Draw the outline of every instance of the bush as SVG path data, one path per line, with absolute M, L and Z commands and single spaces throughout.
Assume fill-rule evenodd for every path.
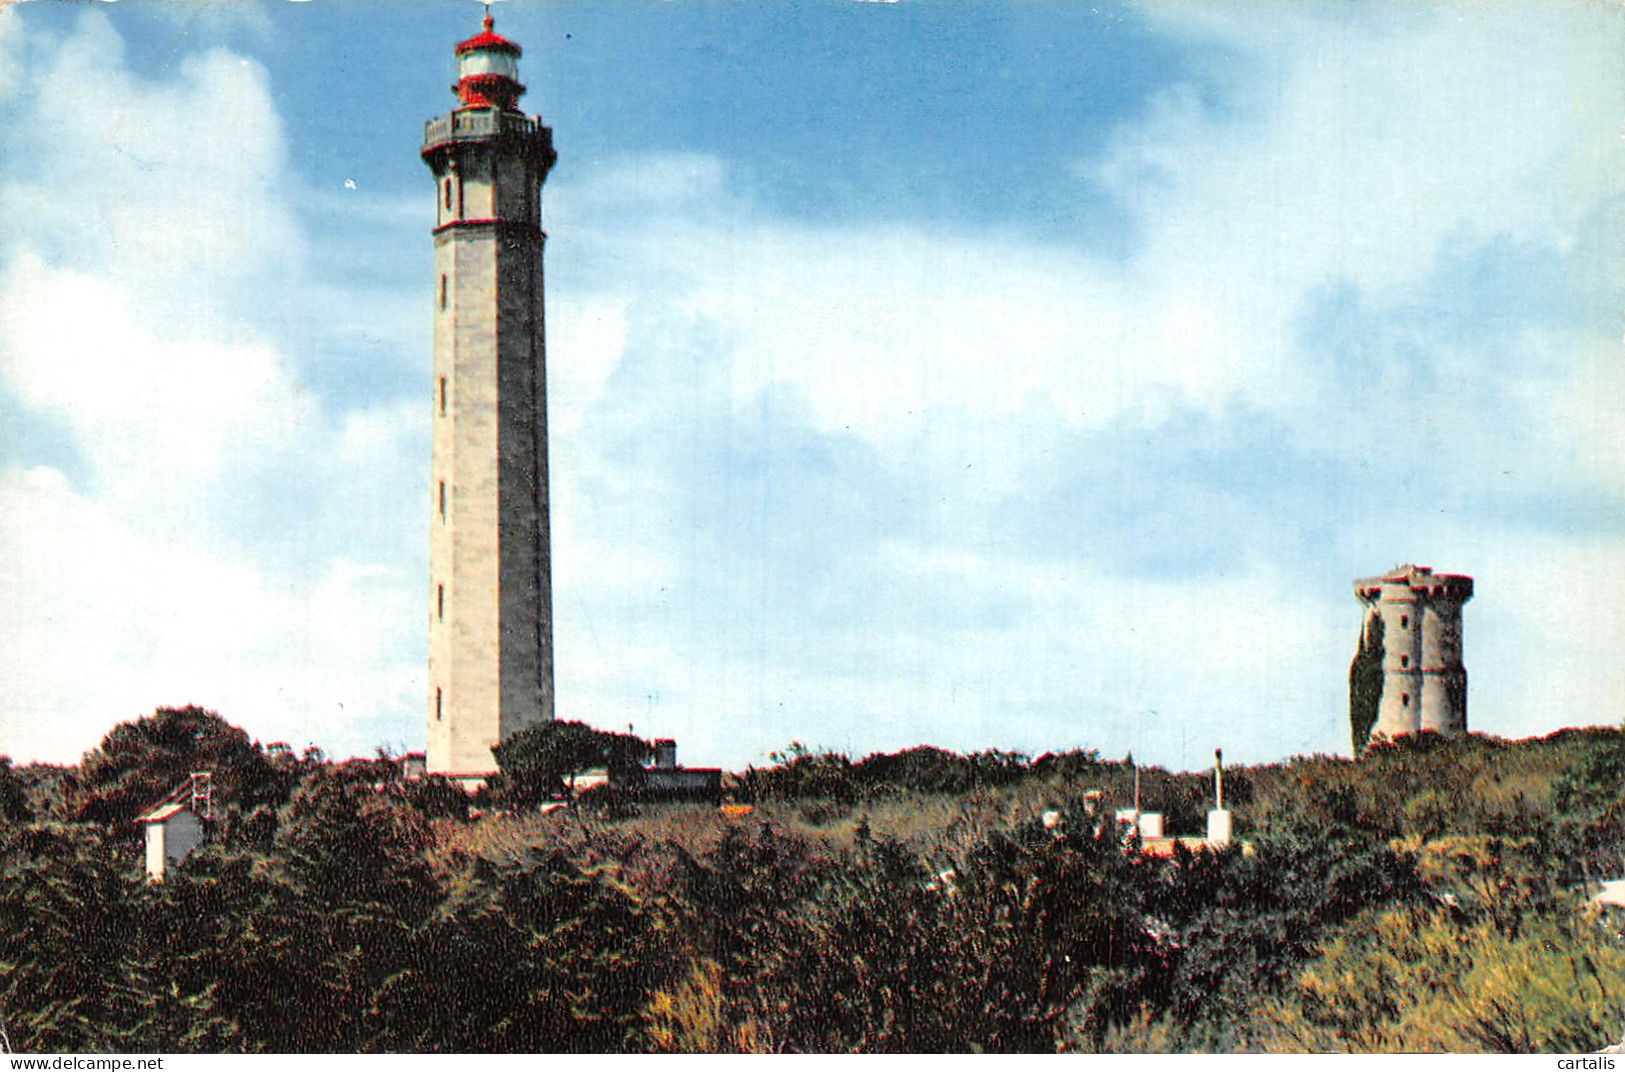
M 492 750 L 500 771 L 487 782 L 486 799 L 497 807 L 529 807 L 566 796 L 572 775 L 595 768 L 608 768 L 612 776 L 635 772 L 653 756 L 652 744 L 632 735 L 601 731 L 580 722 L 547 719 L 511 735 Z
M 1445 910 L 1404 909 L 1375 912 L 1361 918 L 1329 942 L 1320 957 L 1303 972 L 1297 989 L 1266 1011 L 1262 1042 L 1270 1050 L 1296 1052 L 1587 1052 L 1617 1038 L 1625 1021 L 1625 951 L 1572 916 L 1535 916 L 1513 936 L 1488 921 L 1464 924 Z

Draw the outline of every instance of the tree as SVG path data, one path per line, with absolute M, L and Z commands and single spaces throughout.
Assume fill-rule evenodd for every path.
M 934 878 L 922 858 L 898 842 L 863 835 L 855 851 L 841 860 L 783 923 L 782 938 L 756 955 L 763 983 L 757 989 L 776 1000 L 756 1003 L 749 1015 L 735 1014 L 731 1039 L 770 1038 L 786 1048 L 806 1052 L 942 1052 L 962 1047 L 975 1026 L 961 999 L 977 966 L 965 957 L 968 947 L 958 939 L 951 886 Z
M 1580 761 L 1554 779 L 1551 797 L 1554 806 L 1567 822 L 1577 829 L 1580 843 L 1584 846 L 1588 865 L 1604 875 L 1616 874 L 1625 858 L 1625 737 L 1614 737 L 1591 749 Z
M 980 1049 L 999 1052 L 1049 1052 L 1057 1049 L 1063 1030 L 1094 1036 L 1113 1022 L 1123 1021 L 1165 989 L 1171 953 L 1165 929 L 1151 914 L 1151 892 L 1161 879 L 1162 863 L 1126 852 L 1110 828 L 1092 836 L 1082 816 L 1071 816 L 1059 836 L 1031 822 L 1008 832 L 995 832 L 960 868 L 954 930 L 964 951 L 966 984 L 973 992 L 961 1004 L 967 1040 Z
M 21 823 L 32 817 L 32 810 L 28 798 L 27 788 L 12 766 L 12 760 L 7 756 L 0 756 L 0 819 L 8 823 Z
M 654 753 L 651 743 L 632 735 L 602 731 L 576 721 L 551 720 L 539 722 L 512 735 L 492 749 L 500 772 L 488 782 L 489 795 L 500 804 L 523 807 L 564 796 L 572 775 L 589 769 L 608 768 L 612 775 L 624 775 L 641 768 Z
M 385 983 L 412 963 L 417 932 L 445 896 L 427 854 L 431 841 L 428 823 L 416 809 L 393 796 L 380 776 L 393 771 L 392 764 L 360 760 L 313 768 L 280 814 L 268 859 L 204 850 L 176 871 L 174 899 L 193 905 L 217 904 L 230 924 L 204 941 L 177 942 L 190 950 L 185 977 L 206 982 L 211 993 L 210 1014 L 240 1026 L 245 1047 L 279 1052 L 365 1052 L 387 1046 L 376 1013 L 377 996 Z
M 377 760 L 355 760 L 318 769 L 306 778 L 282 813 L 274 846 L 285 873 L 311 903 L 332 908 L 353 904 L 382 904 L 415 920 L 426 914 L 436 896 L 436 886 L 426 854 L 432 840 L 427 822 L 418 810 L 392 796 L 378 779 Z
M 650 994 L 671 976 L 674 965 L 665 948 L 671 932 L 660 910 L 622 882 L 614 865 L 584 866 L 558 852 L 535 850 L 514 861 L 496 862 L 481 858 L 463 861 L 452 877 L 448 898 L 414 933 L 403 963 L 379 988 L 375 1003 L 379 1048 L 465 1052 L 613 1052 L 634 1047 Z
M 769 757 L 774 765 L 764 769 L 749 768 L 739 782 L 735 793 L 742 801 L 757 802 L 775 799 L 807 800 L 814 799 L 850 804 L 860 797 L 860 786 L 853 776 L 854 766 L 845 754 L 830 752 L 814 752 L 798 741 L 792 741 L 785 749 L 771 753 Z
M 1179 853 L 1151 893 L 1147 909 L 1170 931 L 1172 954 L 1166 992 L 1155 1005 L 1181 1038 L 1203 1045 L 1233 1048 L 1247 1042 L 1246 1028 L 1260 999 L 1287 989 L 1326 935 L 1368 908 L 1419 901 L 1421 889 L 1414 858 L 1394 851 L 1383 841 L 1351 830 L 1303 825 L 1278 828 L 1246 854 L 1237 847 L 1221 852 Z
M 131 1031 L 141 1019 L 142 983 L 132 964 L 132 886 L 96 837 L 82 827 L 31 825 L 6 832 L 0 843 L 0 1007 L 7 1011 L 10 1042 L 21 1052 L 129 1050 Z
M 1383 684 L 1384 627 L 1380 614 L 1374 608 L 1367 615 L 1361 635 L 1360 644 L 1350 670 L 1350 721 L 1353 751 L 1358 757 L 1365 748 L 1377 719 Z
M 120 834 L 132 833 L 135 818 L 170 792 L 195 771 L 213 771 L 215 800 L 224 813 L 245 813 L 260 803 L 280 804 L 291 788 L 291 779 L 271 764 L 264 751 L 243 732 L 215 713 L 195 706 L 183 708 L 159 708 L 153 715 L 117 725 L 82 762 L 69 790 L 69 817 L 76 821 L 99 823 Z

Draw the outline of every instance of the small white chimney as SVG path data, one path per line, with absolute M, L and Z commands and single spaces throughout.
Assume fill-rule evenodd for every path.
M 1230 811 L 1224 808 L 1223 801 L 1222 770 L 1222 749 L 1215 749 L 1215 807 L 1208 812 L 1206 841 L 1209 846 L 1217 848 L 1226 846 L 1230 843 L 1232 835 L 1232 817 Z

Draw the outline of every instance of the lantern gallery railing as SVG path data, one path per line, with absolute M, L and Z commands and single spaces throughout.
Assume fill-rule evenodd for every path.
M 457 111 L 427 121 L 425 126 L 424 149 L 429 150 L 444 144 L 467 140 L 477 140 L 505 134 L 534 135 L 540 126 L 536 118 L 513 112 L 484 109 L 471 109 L 466 111 Z

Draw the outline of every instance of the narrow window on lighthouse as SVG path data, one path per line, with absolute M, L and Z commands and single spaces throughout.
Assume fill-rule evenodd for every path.
M 446 274 L 441 274 L 439 282 L 439 306 L 442 311 L 447 307 L 448 294 L 448 280 Z
M 1402 668 L 1408 667 L 1409 659 L 1408 655 L 1400 655 L 1400 663 Z M 442 513 L 444 513 L 443 504 L 444 491 L 442 486 Z
M 1408 629 L 1409 620 L 1408 616 L 1401 616 L 1401 629 Z
M 441 377 L 439 381 L 439 412 L 441 416 L 445 416 L 447 411 L 447 377 Z
M 1409 694 L 1402 694 L 1401 699 L 1402 703 L 1402 707 L 1407 707 L 1408 709 L 1410 698 Z
M 452 206 L 452 181 L 449 177 L 445 180 L 444 187 L 444 207 L 449 211 Z
M 444 613 L 444 585 L 437 585 L 437 619 L 443 621 Z
M 439 511 L 442 522 L 446 521 L 447 507 L 447 498 L 445 481 L 441 480 L 438 485 Z
M 435 716 L 437 721 L 440 721 L 442 717 L 442 691 L 438 686 L 435 691 Z

